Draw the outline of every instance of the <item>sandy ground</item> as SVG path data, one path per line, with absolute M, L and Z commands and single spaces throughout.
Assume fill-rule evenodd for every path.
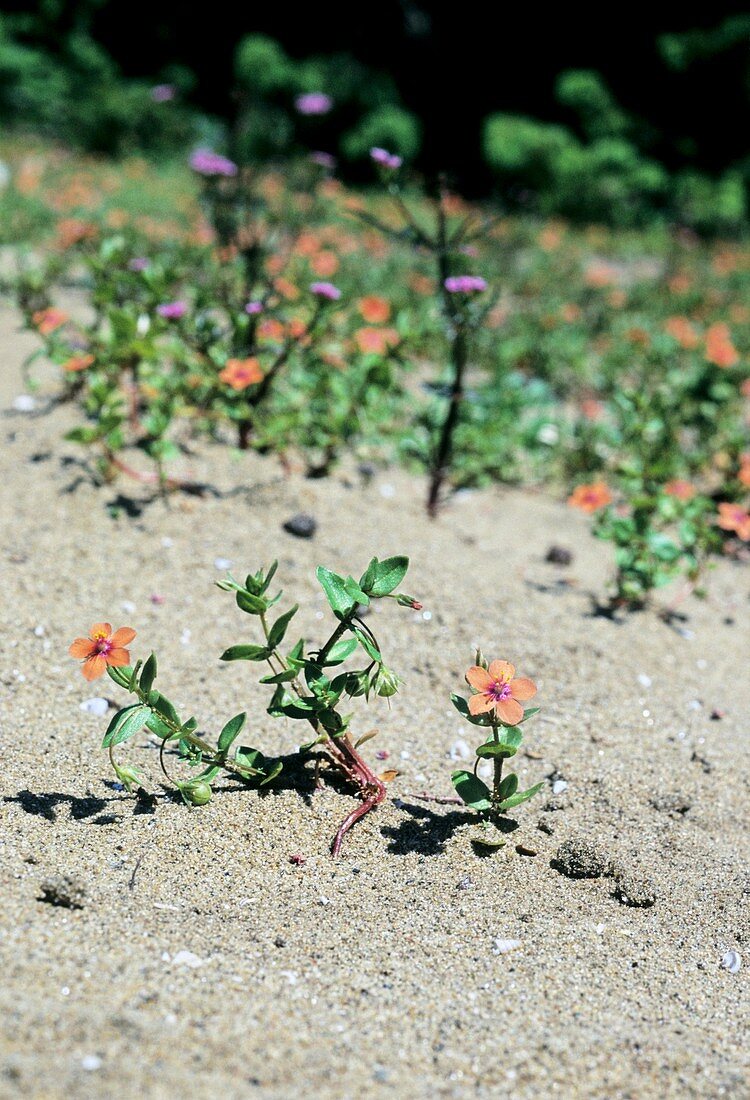
M 22 355 L 33 347 L 7 309 L 0 316 L 1 682 L 0 906 L 0 1095 L 44 1097 L 295 1096 L 346 1097 L 748 1097 L 748 984 L 750 972 L 748 573 L 727 562 L 712 575 L 708 602 L 691 601 L 679 631 L 646 612 L 619 624 L 590 614 L 589 590 L 603 591 L 610 550 L 590 537 L 587 520 L 554 500 L 501 490 L 460 496 L 435 524 L 422 516 L 423 486 L 398 471 L 381 472 L 368 487 L 344 470 L 325 483 L 283 476 L 276 463 L 205 446 L 189 470 L 217 486 L 221 496 L 160 503 L 132 483 L 94 489 L 79 466 L 79 449 L 60 440 L 75 413 L 63 407 L 41 416 L 12 412 Z M 282 784 L 264 797 L 226 781 L 206 809 L 189 809 L 161 791 L 154 747 L 143 737 L 123 755 L 144 765 L 160 798 L 152 812 L 113 787 L 100 742 L 105 721 L 79 709 L 90 696 L 125 699 L 107 679 L 89 687 L 65 651 L 70 640 L 101 618 L 138 629 L 134 655 L 159 652 L 161 688 L 212 732 L 240 708 L 251 711 L 249 740 L 274 753 L 294 750 L 300 728 L 268 717 L 250 665 L 217 663 L 225 646 L 255 639 L 252 624 L 214 584 L 227 558 L 240 574 L 278 556 L 283 587 L 302 607 L 297 623 L 310 638 L 323 640 L 323 600 L 313 579 L 316 563 L 357 574 L 372 554 L 408 553 L 412 562 L 407 588 L 423 600 L 427 615 L 389 605 L 372 619 L 390 662 L 407 682 L 390 711 L 381 702 L 356 717 L 354 730 L 381 729 L 365 753 L 388 750 L 387 767 L 399 768 L 386 803 L 351 832 L 336 863 L 327 854 L 334 828 L 354 803 L 343 790 L 294 791 Z M 473 853 L 464 812 L 414 798 L 424 790 L 448 795 L 455 758 L 472 735 L 449 704 L 477 643 L 538 681 L 543 713 L 527 727 L 527 754 L 516 758 L 523 785 L 546 780 L 546 791 L 516 811 L 507 846 L 486 859 Z M 594 842 L 629 875 L 652 880 L 656 903 L 645 909 L 618 901 L 613 878 L 573 879 L 553 866 L 559 845 L 580 838 Z M 56 907 L 41 900 L 44 880 L 64 872 L 85 891 L 82 909 Z M 319 522 L 316 538 L 304 542 L 281 531 L 282 521 L 303 509 Z M 543 561 L 551 542 L 571 548 L 574 562 L 564 570 Z M 731 949 L 743 960 L 735 974 L 721 964 Z

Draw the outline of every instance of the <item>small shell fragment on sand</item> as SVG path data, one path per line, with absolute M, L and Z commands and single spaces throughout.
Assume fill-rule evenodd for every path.
M 204 960 L 191 951 L 183 949 L 177 952 L 174 956 L 172 960 L 173 965 L 182 966 L 186 966 L 190 968 L 197 968 L 203 965 Z
M 109 708 L 109 703 L 107 699 L 102 697 L 93 697 L 83 701 L 80 705 L 80 710 L 98 717 L 104 716 L 107 712 Z
M 492 952 L 496 955 L 501 955 L 506 954 L 520 947 L 522 941 L 515 939 L 496 937 L 493 942 Z
M 741 968 L 742 962 L 740 954 L 736 950 L 732 949 L 724 954 L 721 961 L 721 966 L 732 974 L 735 974 L 739 972 Z

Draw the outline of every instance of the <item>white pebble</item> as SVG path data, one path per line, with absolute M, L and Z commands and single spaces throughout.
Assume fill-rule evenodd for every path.
M 553 782 L 552 789 L 552 793 L 556 795 L 562 793 L 568 789 L 568 782 L 562 779 L 559 779 Z
M 189 950 L 182 950 L 176 953 L 172 961 L 174 965 L 185 966 L 192 968 L 197 968 L 203 965 L 204 960 Z
M 494 941 L 492 950 L 494 955 L 500 955 L 505 954 L 521 946 L 521 941 L 514 939 L 508 939 L 497 937 Z
M 85 712 L 100 717 L 104 716 L 107 712 L 109 708 L 109 704 L 108 700 L 102 697 L 93 697 L 86 700 L 80 704 L 80 709 Z
M 189 645 L 191 641 L 191 630 L 188 628 L 184 628 L 180 636 L 180 643 L 185 646 Z
M 729 971 L 730 973 L 735 974 L 739 972 L 741 968 L 742 962 L 740 953 L 733 949 L 727 952 L 723 957 L 721 963 L 722 967 Z
M 121 602 L 120 606 L 123 611 L 129 614 L 136 612 L 136 604 L 129 600 L 126 600 Z
M 642 673 L 638 675 L 637 679 L 640 685 L 646 688 L 652 687 L 652 680 L 647 674 Z
M 161 545 L 165 548 L 169 548 L 173 546 L 173 538 L 166 536 L 161 539 Z
M 34 397 L 27 394 L 21 394 L 13 400 L 12 406 L 15 411 L 22 412 L 30 412 L 34 411 L 36 404 Z
M 40 624 L 35 627 L 33 632 L 36 637 L 44 637 L 45 633 L 45 627 Z
M 396 491 L 393 485 L 387 483 L 379 485 L 379 489 L 380 493 L 384 498 L 389 499 L 395 496 Z
M 95 1071 L 101 1068 L 102 1064 L 102 1059 L 96 1055 L 87 1055 L 82 1058 L 81 1063 L 82 1068 L 86 1071 Z
M 222 557 L 217 557 L 214 562 L 214 565 L 217 570 L 223 571 L 229 569 L 233 565 L 233 561 L 230 559 Z
M 467 760 L 471 758 L 472 754 L 472 750 L 466 741 L 462 739 L 457 739 L 451 746 L 449 753 L 449 758 L 454 761 L 461 760 Z

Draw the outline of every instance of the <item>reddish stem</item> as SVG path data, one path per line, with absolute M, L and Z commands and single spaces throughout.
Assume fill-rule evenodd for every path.
M 161 484 L 168 489 L 179 489 L 196 490 L 200 489 L 199 483 L 171 477 L 164 478 L 162 482 L 157 473 L 145 471 L 138 471 L 114 455 L 107 455 L 108 460 L 111 466 L 127 476 L 142 483 L 153 484 Z
M 357 787 L 359 796 L 362 800 L 361 805 L 355 808 L 343 821 L 332 843 L 331 852 L 333 857 L 338 856 L 345 835 L 356 822 L 386 798 L 386 788 L 384 783 L 369 767 L 350 742 L 345 734 L 337 738 L 331 738 L 328 747 L 329 751 L 349 781 Z

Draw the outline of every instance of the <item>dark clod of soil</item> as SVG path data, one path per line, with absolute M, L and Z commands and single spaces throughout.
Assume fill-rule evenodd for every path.
M 546 562 L 563 567 L 568 566 L 573 562 L 573 555 L 572 551 L 565 547 L 554 544 L 549 547 L 545 559 Z
M 647 877 L 631 871 L 620 871 L 616 874 L 614 895 L 622 904 L 634 907 L 650 907 L 654 905 L 657 898 L 657 891 L 653 880 Z
M 311 515 L 307 513 L 297 513 L 283 523 L 283 529 L 288 533 L 296 537 L 306 539 L 312 538 L 315 534 L 317 529 L 317 520 Z
M 67 874 L 59 874 L 46 878 L 40 885 L 41 894 L 39 900 L 52 905 L 72 909 L 82 909 L 86 899 L 86 890 L 80 879 Z
M 685 814 L 690 810 L 692 804 L 689 797 L 679 792 L 662 792 L 651 798 L 651 805 L 660 812 L 665 813 L 672 817 L 676 818 Z
M 561 844 L 558 848 L 552 863 L 553 868 L 562 874 L 572 878 L 595 878 L 607 876 L 612 874 L 612 861 L 605 851 L 594 843 L 581 839 L 569 839 Z

